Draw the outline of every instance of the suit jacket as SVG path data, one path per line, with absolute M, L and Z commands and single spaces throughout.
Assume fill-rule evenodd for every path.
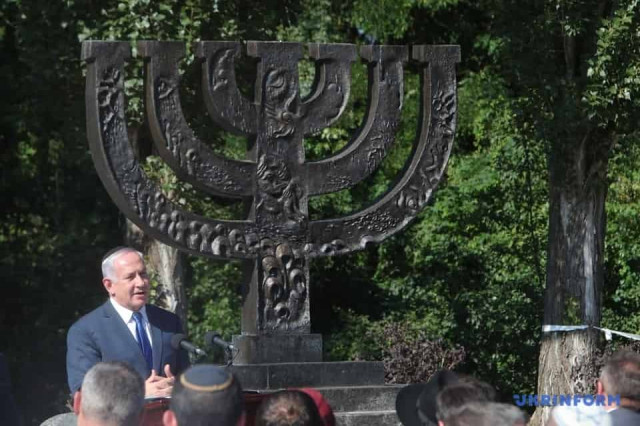
M 612 426 L 629 426 L 640 425 L 640 413 L 626 408 L 620 407 L 608 413 L 610 417 Z
M 122 319 L 109 301 L 99 307 L 76 321 L 69 330 L 67 336 L 67 355 L 66 359 L 68 383 L 72 394 L 80 388 L 85 374 L 95 364 L 102 361 L 123 361 L 129 364 L 146 380 L 150 374 L 145 360 L 139 345 Z M 170 344 L 173 334 L 181 333 L 182 329 L 179 319 L 176 315 L 152 305 L 146 304 L 146 313 L 150 324 L 153 356 L 153 368 L 159 375 L 164 375 L 164 365 L 169 364 L 173 373 L 177 375 L 189 365 L 188 354 L 183 350 L 175 351 Z

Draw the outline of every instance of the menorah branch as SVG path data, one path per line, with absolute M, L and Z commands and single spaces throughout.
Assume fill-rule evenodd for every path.
M 339 152 L 328 158 L 307 164 L 309 176 L 309 193 L 315 195 L 333 192 L 353 186 L 373 173 L 387 154 L 393 143 L 399 126 L 403 103 L 403 64 L 408 60 L 408 49 L 404 46 L 363 46 L 360 54 L 368 64 L 368 109 L 362 125 L 352 140 Z
M 356 49 L 354 45 L 348 44 L 314 44 L 309 44 L 309 55 L 316 61 L 316 73 L 312 93 L 309 98 L 304 100 L 301 105 L 302 115 L 302 134 L 309 135 L 316 133 L 328 127 L 337 121 L 343 112 L 349 99 L 350 89 L 351 63 L 356 60 Z
M 96 42 L 83 42 L 82 57 L 88 64 L 86 94 L 87 130 L 93 160 L 101 180 L 114 202 L 127 217 L 151 236 L 164 243 L 192 253 L 219 258 L 254 258 L 259 244 L 257 231 L 252 223 L 245 221 L 230 221 L 210 219 L 186 211 L 167 197 L 145 174 L 136 158 L 128 139 L 125 114 L 124 77 L 124 64 L 131 56 L 129 42 Z
M 197 44 L 196 54 L 202 61 L 202 88 L 204 100 L 211 119 L 223 128 L 228 131 L 247 136 L 255 135 L 257 131 L 257 119 L 255 105 L 242 95 L 237 86 L 235 68 L 235 59 L 240 53 L 241 44 L 239 42 L 205 41 Z
M 185 46 L 180 42 L 140 41 L 137 49 L 145 60 L 145 104 L 151 134 L 159 154 L 175 172 L 178 177 L 203 191 L 214 195 L 233 197 L 251 196 L 252 188 L 252 178 L 255 172 L 255 163 L 228 159 L 216 154 L 198 139 L 186 121 L 181 107 L 179 89 L 180 85 L 179 62 L 185 53 Z
M 428 202 L 445 169 L 453 142 L 456 120 L 456 87 L 455 64 L 460 61 L 459 46 L 414 46 L 412 57 L 423 65 L 421 84 L 421 114 L 420 127 L 412 153 L 397 183 L 376 202 L 367 208 L 345 218 L 310 222 L 309 226 L 310 240 L 307 250 L 311 256 L 320 256 L 341 254 L 362 249 L 371 243 L 380 242 L 385 238 L 396 233 L 406 226 Z

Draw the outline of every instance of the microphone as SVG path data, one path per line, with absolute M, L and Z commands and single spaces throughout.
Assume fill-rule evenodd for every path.
M 206 356 L 206 352 L 196 346 L 187 340 L 185 334 L 174 334 L 171 339 L 171 345 L 173 349 L 177 350 L 181 348 L 197 356 Z
M 205 334 L 205 342 L 208 346 L 213 347 L 214 345 L 218 345 L 228 351 L 232 351 L 236 348 L 231 344 L 222 339 L 220 334 L 214 331 L 210 331 Z

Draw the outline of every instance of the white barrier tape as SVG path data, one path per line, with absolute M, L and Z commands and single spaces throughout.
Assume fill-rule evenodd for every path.
M 605 340 L 612 340 L 612 333 L 629 339 L 634 340 L 640 341 L 640 335 L 629 333 L 617 331 L 605 328 L 598 327 L 585 325 L 572 325 L 568 326 L 562 325 L 543 325 L 542 329 L 543 333 L 550 332 L 565 332 L 572 331 L 583 330 L 587 329 L 591 327 L 601 331 L 605 333 Z
M 629 339 L 640 341 L 640 335 L 623 332 L 608 329 L 604 328 L 594 327 L 595 328 L 605 332 L 605 336 L 607 340 L 611 340 L 612 337 L 611 334 L 615 334 Z M 607 335 L 609 336 L 607 339 Z
M 542 330 L 544 332 L 566 331 L 570 331 L 583 330 L 589 328 L 589 326 L 585 325 L 574 326 L 554 325 L 543 325 Z

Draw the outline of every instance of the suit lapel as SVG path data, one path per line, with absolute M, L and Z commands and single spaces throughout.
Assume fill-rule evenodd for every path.
M 161 365 L 162 359 L 162 346 L 163 348 L 162 339 L 162 331 L 157 325 L 157 319 L 156 312 L 153 306 L 149 305 L 146 305 L 146 312 L 150 325 L 151 332 L 152 336 L 152 347 L 153 363 L 153 367 L 159 375 L 163 375 L 164 373 L 163 366 Z
M 130 351 L 137 354 L 143 364 L 147 364 L 142 353 L 140 346 L 125 323 L 115 309 L 109 300 L 103 305 L 103 311 L 105 319 L 110 322 L 108 329 L 113 330 L 113 333 L 118 336 L 118 339 L 122 341 L 124 345 L 128 346 Z

